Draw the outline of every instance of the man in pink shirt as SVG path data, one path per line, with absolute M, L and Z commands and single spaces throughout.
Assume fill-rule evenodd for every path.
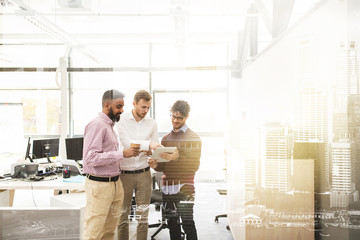
M 87 178 L 85 183 L 86 199 L 85 217 L 84 218 L 85 223 L 83 235 L 83 240 L 97 239 L 104 239 L 113 240 L 122 207 L 124 194 L 121 180 L 119 179 L 120 171 L 120 160 L 139 155 L 139 148 L 131 147 L 119 152 L 119 144 L 113 127 L 115 123 L 120 120 L 120 115 L 123 111 L 124 103 L 124 94 L 115 90 L 108 90 L 103 94 L 102 105 L 102 111 L 85 127 L 84 138 L 83 156 L 84 168 Z

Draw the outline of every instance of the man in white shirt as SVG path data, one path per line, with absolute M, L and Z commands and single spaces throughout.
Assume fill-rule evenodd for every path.
M 118 239 L 125 240 L 129 239 L 129 223 L 132 201 L 133 193 L 135 193 L 136 209 L 136 218 L 138 222 L 136 235 L 138 240 L 146 240 L 148 231 L 148 212 L 152 189 L 152 179 L 148 163 L 148 155 L 152 155 L 149 146 L 160 146 L 159 142 L 158 129 L 157 124 L 154 119 L 146 116 L 151 106 L 152 97 L 146 90 L 140 90 L 135 94 L 133 104 L 134 107 L 130 113 L 124 113 L 116 126 L 121 144 L 124 149 L 130 148 L 131 143 L 140 144 L 140 155 L 136 157 L 125 158 L 120 162 L 121 172 L 120 178 L 123 184 L 124 194 L 123 210 L 121 213 L 118 228 Z

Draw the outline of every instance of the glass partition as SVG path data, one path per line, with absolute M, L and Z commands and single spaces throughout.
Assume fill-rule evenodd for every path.
M 233 115 L 229 126 L 227 138 L 230 186 L 229 190 L 230 208 L 228 216 L 234 233 L 240 239 L 357 239 L 360 233 L 359 216 L 360 205 L 359 196 L 359 157 L 360 157 L 358 132 L 359 93 L 359 37 L 354 32 L 354 20 L 359 18 L 343 4 L 337 1 L 328 1 L 317 8 L 270 46 L 251 63 L 246 66 L 243 72 L 243 78 L 238 86 L 238 96 L 232 96 L 242 103 L 237 115 Z

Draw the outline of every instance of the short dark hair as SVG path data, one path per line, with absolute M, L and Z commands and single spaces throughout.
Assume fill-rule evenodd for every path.
M 178 111 L 185 117 L 187 117 L 190 111 L 190 106 L 187 101 L 181 100 L 177 100 L 179 101 L 176 101 L 173 105 L 170 110 L 171 110 L 172 113 L 178 112 Z
M 114 89 L 110 89 L 112 90 L 108 90 L 104 92 L 102 100 L 102 106 L 104 106 L 106 101 L 113 100 L 119 98 L 124 98 L 125 96 L 125 94 Z
M 135 103 L 137 103 L 142 99 L 144 99 L 146 101 L 151 101 L 152 97 L 150 93 L 145 90 L 140 90 L 134 95 L 134 99 Z

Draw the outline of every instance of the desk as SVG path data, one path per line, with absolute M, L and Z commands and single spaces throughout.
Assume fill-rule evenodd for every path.
M 83 227 L 83 218 L 86 200 L 85 197 L 85 191 L 81 193 L 76 193 L 53 196 L 50 199 L 50 207 L 0 207 L 0 239 L 10 238 L 15 239 L 23 238 L 26 235 L 31 235 L 32 239 L 38 239 L 42 238 L 51 239 L 81 239 Z M 0 180 L 0 189 L 11 192 L 18 190 L 56 190 L 60 189 L 75 190 L 84 190 L 85 181 L 81 183 L 64 182 L 62 177 L 53 176 L 54 180 L 46 180 L 52 177 L 39 181 L 25 181 L 21 179 Z
M 55 177 L 48 177 L 43 180 L 39 181 L 28 181 L 21 179 L 12 179 L 6 180 L 4 179 L 0 180 L 0 191 L 9 190 L 9 206 L 13 205 L 14 196 L 14 192 L 16 189 L 27 190 L 39 190 L 43 189 L 48 190 L 56 190 L 53 195 L 56 195 L 58 190 L 76 190 L 83 191 L 85 182 L 79 183 L 63 182 L 63 178 L 54 176 Z
M 61 177 L 57 177 L 57 178 L 50 180 L 45 179 L 40 181 L 25 181 L 20 179 L 0 180 L 0 189 L 5 190 L 28 189 L 26 190 L 39 189 L 52 189 L 56 190 L 60 189 L 75 190 L 84 190 L 84 186 L 85 182 L 79 183 L 63 182 L 63 178 Z

